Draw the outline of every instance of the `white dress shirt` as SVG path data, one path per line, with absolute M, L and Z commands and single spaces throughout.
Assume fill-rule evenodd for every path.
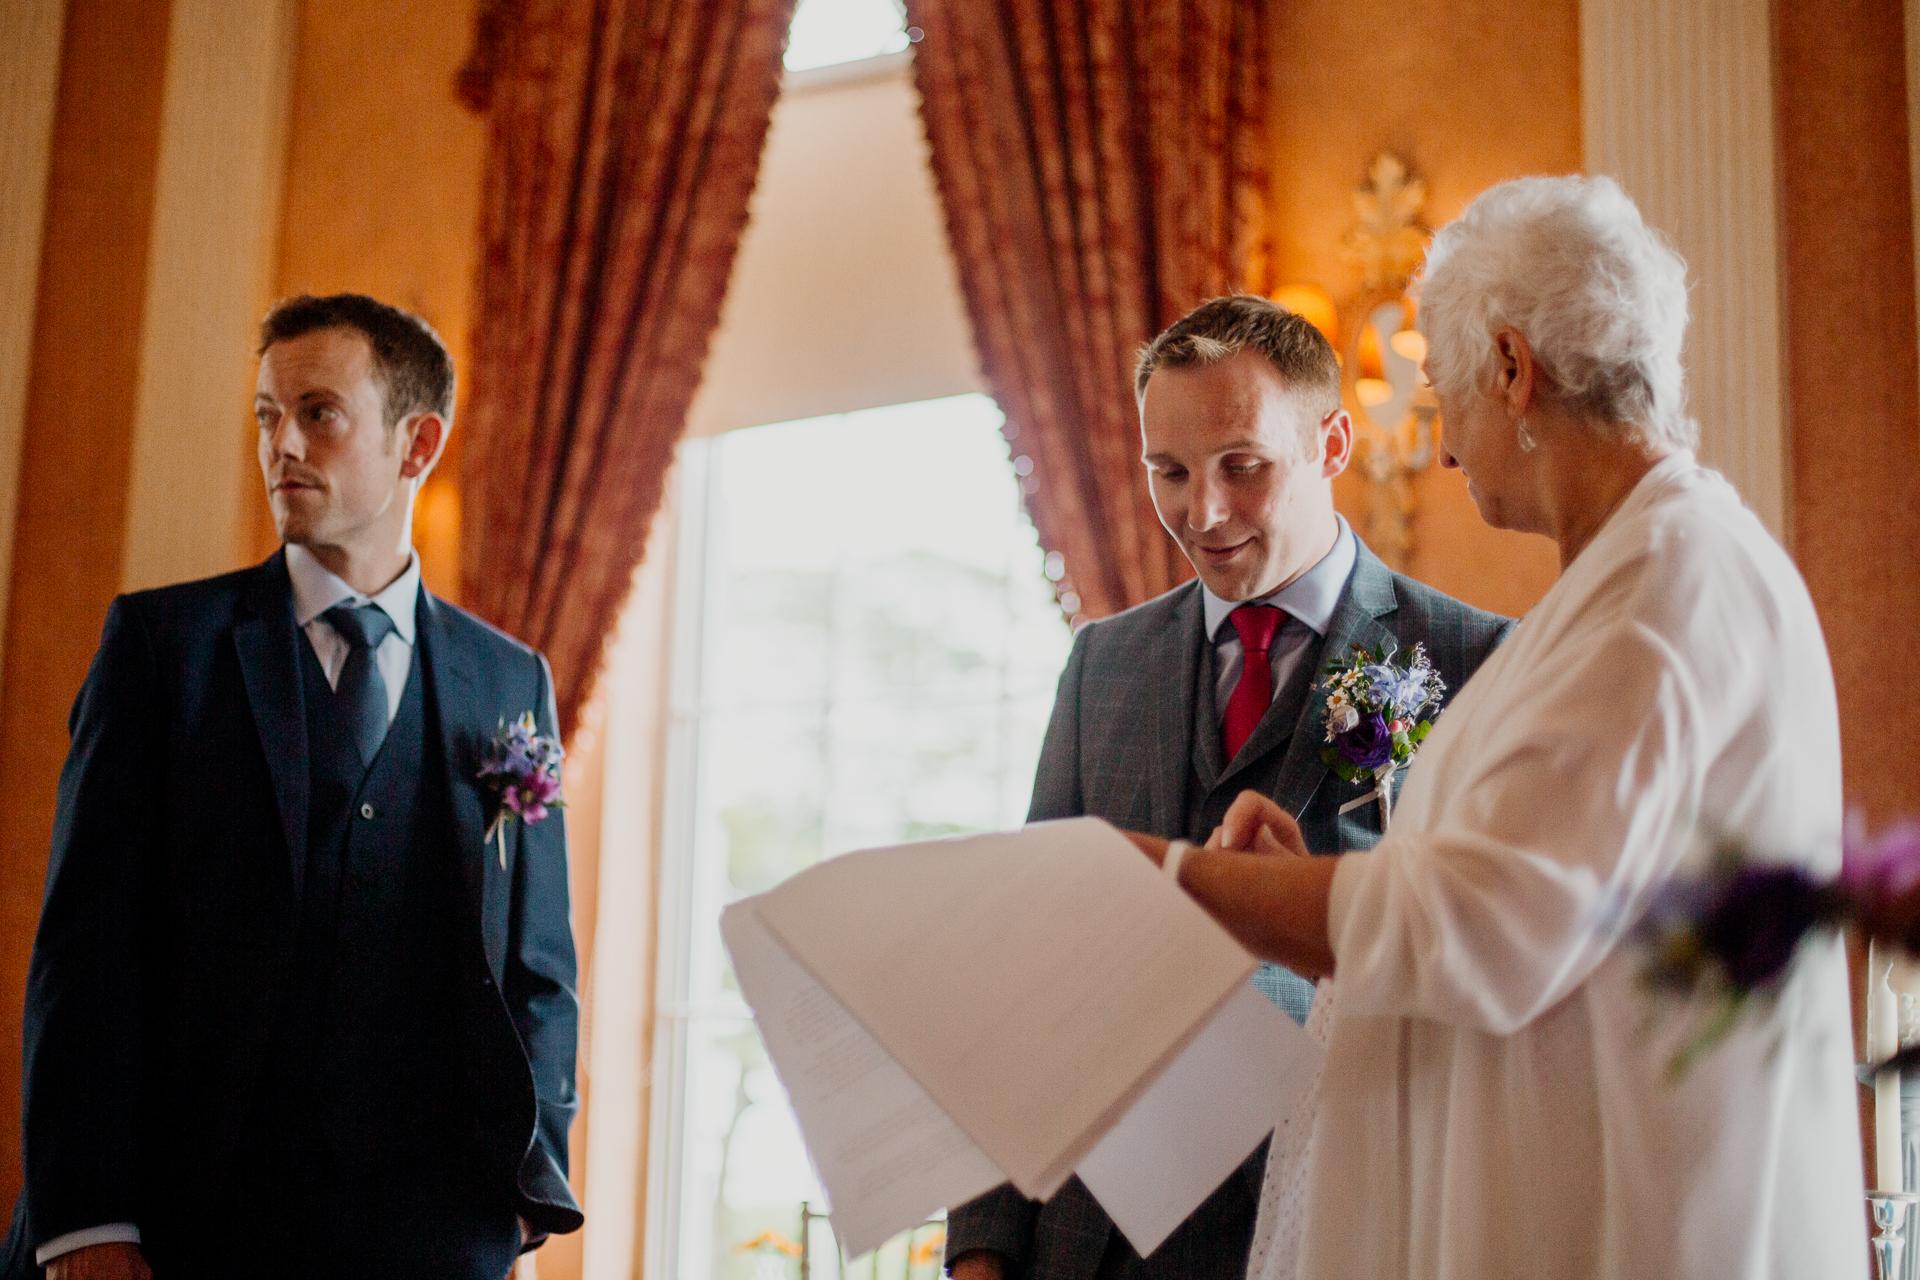
M 1215 647 L 1215 712 L 1222 721 L 1244 665 L 1244 649 L 1237 630 L 1229 621 L 1231 613 L 1245 603 L 1278 607 L 1311 631 L 1283 625 L 1276 633 L 1269 654 L 1273 696 L 1280 698 L 1317 635 L 1324 638 L 1357 560 L 1356 541 L 1343 517 L 1336 514 L 1338 532 L 1334 545 L 1321 560 L 1284 587 L 1252 601 L 1230 602 L 1216 595 L 1202 582 L 1204 626 Z
M 377 605 L 393 620 L 394 628 L 375 650 L 375 661 L 387 688 L 389 725 L 396 714 L 411 670 L 420 582 L 418 555 L 412 552 L 406 568 L 395 581 L 371 598 L 360 593 L 324 567 L 305 547 L 290 544 L 285 550 L 294 603 L 295 620 L 309 640 L 331 687 L 335 687 L 351 646 L 321 615 L 336 605 Z M 120 1242 L 140 1243 L 140 1232 L 134 1223 L 112 1223 L 63 1234 L 36 1249 L 36 1261 L 43 1266 L 59 1256 L 92 1245 Z
M 1838 870 L 1842 801 L 1837 700 L 1819 621 L 1795 566 L 1725 481 L 1682 452 L 1655 466 L 1507 641 L 1454 696 L 1411 766 L 1390 832 L 1373 851 L 1344 854 L 1332 879 L 1328 924 L 1336 968 L 1329 1048 L 1310 1145 L 1306 1221 L 1297 1274 L 1315 1280 L 1522 1276 L 1559 1280 L 1864 1277 L 1867 1265 L 1847 974 L 1839 941 L 1805 950 L 1781 997 L 1672 1081 L 1667 1065 L 1692 1028 L 1683 1015 L 1648 1026 L 1649 996 L 1636 981 L 1645 958 L 1626 938 L 1649 896 L 1675 871 L 1694 839 L 1714 829 L 1744 834 L 1763 852 L 1825 876 Z

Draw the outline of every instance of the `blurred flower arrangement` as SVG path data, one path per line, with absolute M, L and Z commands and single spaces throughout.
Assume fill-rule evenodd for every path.
M 1641 985 L 1658 997 L 1697 1000 L 1704 1008 L 1697 1025 L 1668 1066 L 1672 1077 L 1682 1076 L 1699 1057 L 1733 1032 L 1748 1015 L 1769 1009 L 1785 985 L 1794 957 L 1809 940 L 1826 937 L 1851 924 L 1868 936 L 1911 946 L 1920 936 L 1920 824 L 1902 823 L 1869 840 L 1860 824 L 1849 824 L 1839 876 L 1831 880 L 1816 879 L 1801 867 L 1755 859 L 1742 839 L 1725 836 L 1714 845 L 1702 875 L 1673 878 L 1656 893 L 1633 935 L 1648 954 L 1640 973 Z
M 1392 776 L 1409 762 L 1432 728 L 1432 720 L 1422 713 L 1437 713 L 1446 686 L 1420 644 L 1413 647 L 1408 664 L 1395 665 L 1396 646 L 1390 637 L 1376 653 L 1356 644 L 1347 655 L 1331 660 L 1323 668 L 1321 685 L 1329 690 L 1325 716 L 1326 745 L 1321 752 L 1322 761 L 1336 774 L 1351 783 L 1373 777 L 1376 790 L 1342 807 L 1342 813 L 1378 796 L 1384 828 L 1390 824 Z

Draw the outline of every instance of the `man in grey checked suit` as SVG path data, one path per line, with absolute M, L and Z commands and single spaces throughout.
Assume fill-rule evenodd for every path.
M 1062 677 L 1036 780 L 1029 821 L 1093 814 L 1127 830 L 1203 843 L 1242 789 L 1258 789 L 1295 814 L 1312 849 L 1366 849 L 1381 838 L 1377 803 L 1340 810 L 1370 788 L 1341 780 L 1321 760 L 1325 695 L 1311 686 L 1322 663 L 1354 646 L 1424 646 L 1451 691 L 1458 690 L 1513 627 L 1510 620 L 1472 608 L 1386 568 L 1333 510 L 1332 483 L 1352 455 L 1353 425 L 1340 404 L 1340 372 L 1333 350 L 1313 326 L 1261 297 L 1215 298 L 1182 318 L 1143 349 L 1135 378 L 1155 511 L 1200 575 L 1197 580 L 1080 631 Z M 954 1280 L 1141 1280 L 1174 1277 L 1242 1280 L 1251 1241 L 1266 1153 L 1265 1144 L 1158 1249 L 1143 1261 L 1076 1177 L 1043 1206 L 1005 1185 L 951 1212 L 947 1248 Z M 1283 968 L 1263 964 L 1254 982 L 1294 1018 L 1304 1021 L 1313 986 Z

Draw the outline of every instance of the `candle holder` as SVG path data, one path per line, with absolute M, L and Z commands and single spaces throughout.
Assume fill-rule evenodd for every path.
M 1872 1244 L 1877 1280 L 1900 1280 L 1906 1241 L 1906 1221 L 1908 1210 L 1920 1197 L 1913 1193 L 1870 1191 L 1867 1195 L 1875 1230 Z

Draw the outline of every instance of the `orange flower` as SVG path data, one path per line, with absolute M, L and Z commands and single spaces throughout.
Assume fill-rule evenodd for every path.
M 769 1249 L 793 1257 L 800 1257 L 803 1248 L 797 1243 L 773 1230 L 769 1229 L 757 1236 L 735 1246 L 735 1252 L 745 1253 L 765 1249 Z
M 931 1234 L 928 1238 L 914 1247 L 910 1255 L 910 1265 L 915 1267 L 930 1265 L 938 1261 L 945 1242 L 945 1231 L 940 1229 Z

